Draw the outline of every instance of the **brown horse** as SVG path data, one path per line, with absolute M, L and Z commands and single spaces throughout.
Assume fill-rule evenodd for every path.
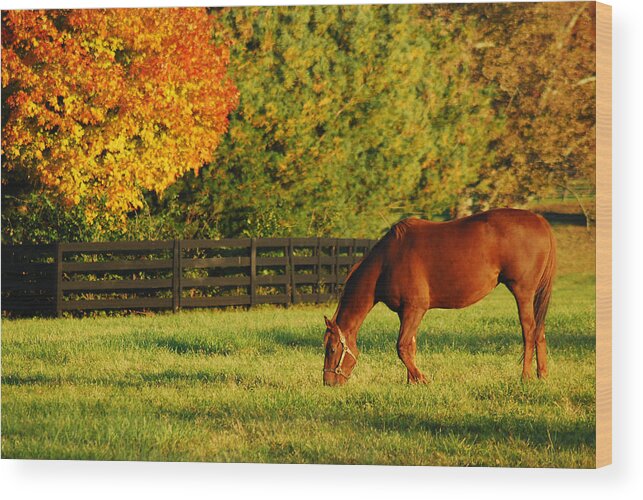
M 396 351 L 407 370 L 408 383 L 426 383 L 426 379 L 415 364 L 417 330 L 426 311 L 432 308 L 464 308 L 482 299 L 500 283 L 504 283 L 515 297 L 523 335 L 524 351 L 522 379 L 530 378 L 534 348 L 537 355 L 537 375 L 543 378 L 547 375 L 544 323 L 551 294 L 556 258 L 555 240 L 549 225 L 543 217 L 527 211 L 514 209 L 496 209 L 453 221 L 440 223 L 411 218 L 397 223 L 349 273 L 338 307 L 332 320 L 325 318 L 327 329 L 324 337 L 325 355 L 323 378 L 325 385 L 341 385 L 348 380 L 357 362 L 357 333 L 365 317 L 377 302 L 382 302 L 399 315 L 401 324 Z

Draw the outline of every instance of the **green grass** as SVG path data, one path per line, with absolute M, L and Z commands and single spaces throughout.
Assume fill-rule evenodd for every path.
M 338 389 L 321 386 L 323 314 L 333 314 L 333 307 L 258 308 L 251 311 L 200 311 L 148 316 L 65 319 L 4 320 L 2 336 L 2 458 L 194 461 L 522 466 L 527 467 L 593 467 L 595 450 L 595 284 L 590 260 L 578 271 L 578 260 L 564 258 L 548 320 L 549 380 L 520 383 L 521 336 L 513 299 L 503 286 L 477 305 L 458 311 L 430 310 L 422 324 L 418 347 L 418 364 L 431 381 L 427 386 L 406 386 L 406 372 L 395 352 L 398 317 L 381 305 L 369 315 L 359 335 L 360 362 L 348 385 Z M 562 244 L 561 252 L 580 251 L 582 245 L 572 237 L 573 245 Z

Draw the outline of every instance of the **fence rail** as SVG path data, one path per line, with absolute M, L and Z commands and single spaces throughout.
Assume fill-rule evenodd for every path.
M 65 311 L 124 309 L 173 309 L 202 307 L 251 306 L 258 304 L 276 304 L 321 303 L 337 297 L 351 267 L 373 247 L 375 240 L 327 238 L 247 238 L 239 239 L 88 243 L 60 243 L 53 245 L 2 245 L 2 310 L 22 314 L 61 314 Z

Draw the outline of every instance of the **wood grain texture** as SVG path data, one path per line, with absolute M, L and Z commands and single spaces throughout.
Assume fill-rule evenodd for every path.
M 601 467 L 612 463 L 612 348 L 611 344 L 612 330 L 612 285 L 611 281 L 612 259 L 611 249 L 612 163 L 612 116 L 611 100 L 612 92 L 612 36 L 611 5 L 596 3 L 596 80 L 597 84 L 596 131 L 596 221 L 597 225 L 596 248 L 596 420 L 596 467 Z

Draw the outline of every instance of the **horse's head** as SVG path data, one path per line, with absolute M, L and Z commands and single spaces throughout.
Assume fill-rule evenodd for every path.
M 342 385 L 350 378 L 352 371 L 357 363 L 357 345 L 353 342 L 349 347 L 349 341 L 337 324 L 333 321 L 325 317 L 326 327 L 324 338 L 325 358 L 323 372 L 323 380 L 325 385 L 333 386 Z

